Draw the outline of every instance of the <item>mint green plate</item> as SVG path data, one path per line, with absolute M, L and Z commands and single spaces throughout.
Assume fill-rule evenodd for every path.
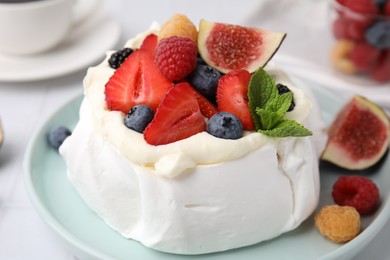
M 377 183 L 381 192 L 382 200 L 378 210 L 374 215 L 362 218 L 363 232 L 357 237 L 348 243 L 341 245 L 332 243 L 321 236 L 316 230 L 312 216 L 297 229 L 270 241 L 239 249 L 218 253 L 194 256 L 176 255 L 159 252 L 145 247 L 138 242 L 124 238 L 110 228 L 86 206 L 71 185 L 67 178 L 65 164 L 57 152 L 50 148 L 46 139 L 47 130 L 56 125 L 63 125 L 73 128 L 78 120 L 78 111 L 82 97 L 80 96 L 69 102 L 52 115 L 40 128 L 34 135 L 28 146 L 25 156 L 24 166 L 25 170 L 25 185 L 32 202 L 39 214 L 58 235 L 73 254 L 81 259 L 141 259 L 145 260 L 206 259 L 218 260 L 255 259 L 347 259 L 353 257 L 373 238 L 386 222 L 390 214 L 389 196 L 390 178 L 390 162 L 388 158 L 378 167 L 365 174 Z M 295 79 L 298 85 L 310 85 L 321 106 L 325 120 L 329 123 L 344 101 L 317 85 Z M 331 187 L 340 174 L 351 174 L 350 172 L 324 164 L 321 168 L 321 195 L 319 208 L 325 204 L 333 204 L 331 196 Z

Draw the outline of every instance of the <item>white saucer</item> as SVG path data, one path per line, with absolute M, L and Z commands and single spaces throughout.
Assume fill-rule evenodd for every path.
M 71 31 L 68 38 L 57 47 L 47 52 L 38 55 L 24 56 L 15 56 L 0 54 L 0 81 L 11 82 L 20 82 L 41 80 L 65 75 L 87 67 L 100 59 L 104 57 L 106 51 L 114 47 L 118 41 L 120 36 L 120 26 L 101 6 L 97 10 L 86 19 L 79 23 Z

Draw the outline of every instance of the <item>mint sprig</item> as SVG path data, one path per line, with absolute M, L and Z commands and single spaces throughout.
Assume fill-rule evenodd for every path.
M 290 106 L 293 96 L 294 95 L 290 92 L 279 95 L 274 79 L 263 69 L 259 68 L 252 76 L 250 81 L 248 90 L 249 108 L 257 131 L 271 137 L 302 137 L 312 135 L 312 132 L 293 120 L 283 119 Z

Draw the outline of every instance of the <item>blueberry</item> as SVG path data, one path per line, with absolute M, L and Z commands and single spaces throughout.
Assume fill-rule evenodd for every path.
M 291 92 L 291 90 L 286 86 L 282 84 L 278 83 L 277 86 L 277 90 L 278 88 L 279 95 L 281 95 L 285 93 Z M 293 98 L 290 105 L 290 106 L 288 110 L 288 112 L 292 111 L 295 107 L 295 103 Z
M 390 21 L 380 21 L 369 27 L 365 33 L 365 38 L 368 43 L 373 46 L 377 48 L 382 49 L 390 48 Z
M 241 121 L 234 115 L 228 112 L 219 112 L 210 118 L 207 124 L 207 132 L 212 135 L 219 138 L 228 139 L 240 139 L 243 135 L 243 127 Z
M 124 120 L 124 124 L 130 129 L 131 129 L 140 133 L 143 133 L 148 124 L 152 121 L 154 114 L 152 110 L 149 106 L 143 105 L 137 105 L 133 107 L 132 107 L 127 115 Z
M 123 49 L 118 51 L 112 54 L 109 59 L 108 62 L 111 68 L 116 69 L 120 67 L 120 66 L 133 51 L 133 49 L 129 48 L 125 48 Z
M 192 86 L 199 92 L 206 97 L 214 97 L 216 94 L 216 90 L 218 85 L 218 81 L 221 77 L 221 73 L 213 68 L 207 65 L 198 65 L 194 71 L 188 76 L 188 81 L 190 84 Z
M 52 128 L 51 128 L 48 135 L 48 139 L 49 143 L 54 149 L 58 150 L 61 145 L 67 137 L 71 135 L 71 131 L 66 127 L 62 126 L 57 126 Z

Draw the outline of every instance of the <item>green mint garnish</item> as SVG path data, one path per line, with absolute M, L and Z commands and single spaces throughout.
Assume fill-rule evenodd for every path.
M 248 90 L 249 108 L 257 131 L 271 137 L 302 137 L 312 135 L 312 132 L 293 120 L 283 119 L 290 106 L 293 96 L 294 95 L 290 92 L 279 95 L 274 79 L 263 69 L 259 68 L 252 76 L 250 81 Z

